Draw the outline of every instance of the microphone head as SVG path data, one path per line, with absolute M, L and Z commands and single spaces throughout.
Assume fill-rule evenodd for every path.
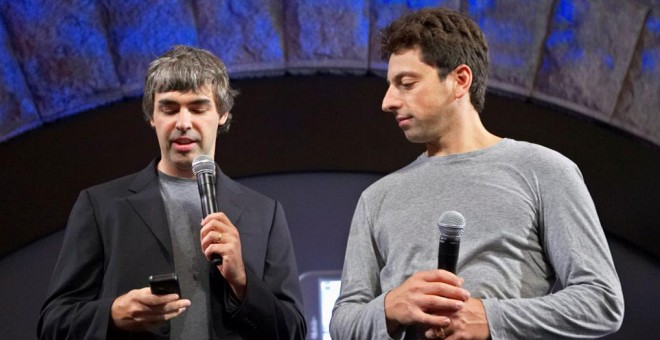
M 198 176 L 201 174 L 208 174 L 215 175 L 215 164 L 214 160 L 210 157 L 206 155 L 201 154 L 194 159 L 192 163 L 192 169 L 195 175 Z
M 437 223 L 440 230 L 441 236 L 452 238 L 460 238 L 464 230 L 466 222 L 462 214 L 455 211 L 447 211 L 442 214 Z

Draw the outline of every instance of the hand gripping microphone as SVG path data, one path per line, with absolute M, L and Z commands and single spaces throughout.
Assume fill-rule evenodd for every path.
M 456 274 L 456 270 L 461 236 L 464 230 L 465 224 L 465 218 L 459 213 L 455 211 L 447 211 L 442 214 L 437 223 L 440 230 L 438 261 L 438 269 L 443 269 Z
M 197 180 L 198 187 L 201 201 L 202 213 L 204 217 L 219 211 L 216 199 L 216 187 L 215 164 L 212 158 L 206 155 L 199 155 L 192 161 L 192 168 Z M 222 257 L 218 254 L 213 253 L 211 257 L 212 263 L 217 266 L 222 264 Z

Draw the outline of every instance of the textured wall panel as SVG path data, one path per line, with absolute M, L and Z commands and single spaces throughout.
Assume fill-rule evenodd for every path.
M 0 142 L 4 141 L 29 129 L 33 128 L 42 124 L 41 120 L 37 113 L 31 97 L 31 94 L 25 82 L 22 71 L 16 59 L 4 25 L 0 24 Z
M 607 122 L 659 144 L 658 97 L 659 89 L 657 65 L 659 0 L 327 0 L 60 0 L 0 0 L 0 11 L 6 32 L 0 38 L 6 48 L 0 56 L 2 84 L 0 88 L 0 141 L 47 122 L 116 100 L 141 94 L 144 74 L 149 62 L 175 44 L 196 45 L 213 51 L 226 62 L 232 77 L 282 75 L 287 72 L 309 74 L 328 72 L 363 74 L 369 71 L 384 76 L 387 64 L 380 59 L 379 34 L 386 25 L 402 14 L 425 7 L 445 6 L 469 14 L 484 29 L 490 45 L 491 75 L 489 87 L 549 102 Z
M 388 61 L 381 58 L 380 39 L 380 35 L 382 30 L 393 21 L 402 15 L 424 8 L 437 7 L 446 7 L 457 11 L 461 9 L 459 0 L 426 0 L 422 1 L 390 0 L 372 0 L 370 3 L 369 15 L 370 13 L 369 62 L 369 69 L 374 73 L 382 76 L 386 76 L 387 65 Z
M 552 11 L 553 0 L 522 1 L 518 0 L 501 0 L 497 1 L 469 1 L 467 12 L 478 24 L 485 33 L 489 46 L 490 74 L 489 86 L 498 89 L 526 96 L 531 94 L 535 75 L 539 64 L 543 45 Z
M 368 65 L 368 47 L 369 31 L 368 0 L 288 0 L 284 2 L 287 58 L 287 68 L 290 73 L 314 73 L 318 70 L 341 73 L 365 73 Z
M 96 2 L 91 0 L 73 0 L 61 1 L 39 0 L 26 0 L 24 1 L 6 1 L 2 3 L 2 14 L 11 37 L 17 59 L 21 61 L 22 68 L 40 116 L 47 121 L 75 113 L 113 101 L 120 99 L 121 95 L 113 61 L 108 49 L 104 27 L 99 19 Z
M 546 40 L 542 63 L 537 78 L 533 96 L 539 99 L 566 107 L 604 121 L 609 121 L 638 40 L 648 9 L 634 2 L 611 0 L 559 0 L 556 6 L 551 25 L 551 30 Z
M 127 0 L 121 1 L 103 0 L 104 14 L 105 12 L 109 44 L 113 52 L 123 94 L 127 96 L 138 96 L 142 94 L 145 72 L 152 60 L 176 44 L 194 45 L 197 41 L 197 31 L 193 11 L 189 1 L 183 0 L 162 1 L 156 0 Z
M 660 8 L 655 8 L 650 14 L 646 22 L 638 48 L 634 57 L 622 91 L 617 104 L 612 123 L 649 140 L 660 146 Z
M 284 74 L 285 60 L 283 25 L 284 25 L 282 0 L 226 0 L 222 1 L 212 0 L 197 0 L 196 4 L 197 20 L 200 46 L 214 52 L 227 64 L 231 77 L 250 76 L 279 75 Z

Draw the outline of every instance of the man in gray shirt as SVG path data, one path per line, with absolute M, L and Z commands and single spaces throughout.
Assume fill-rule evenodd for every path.
M 330 331 L 334 339 L 433 338 L 462 339 L 483 339 L 582 338 L 603 336 L 619 329 L 623 314 L 623 299 L 620 285 L 594 205 L 576 165 L 558 153 L 538 145 L 498 137 L 488 132 L 481 123 L 479 113 L 483 110 L 488 70 L 487 46 L 483 33 L 468 17 L 447 9 L 426 9 L 400 18 L 385 29 L 381 43 L 384 57 L 389 57 L 388 79 L 389 86 L 382 103 L 383 110 L 392 113 L 409 142 L 426 144 L 427 151 L 412 163 L 375 183 L 361 194 L 351 227 L 343 271 L 341 292 L 333 312 Z M 441 213 L 452 210 L 462 212 L 467 222 L 461 244 L 456 275 L 437 268 L 439 231 L 436 225 Z

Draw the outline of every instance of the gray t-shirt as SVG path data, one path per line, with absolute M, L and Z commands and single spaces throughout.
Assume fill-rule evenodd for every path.
M 467 153 L 438 157 L 421 156 L 406 167 L 381 179 L 363 192 L 357 205 L 349 235 L 343 272 L 341 292 L 333 313 L 331 332 L 334 339 L 388 339 L 384 309 L 384 294 L 401 284 L 415 272 L 437 268 L 439 231 L 436 223 L 444 211 L 455 210 L 464 215 L 466 224 L 460 247 L 457 274 L 465 280 L 464 287 L 475 297 L 483 299 L 492 339 L 577 338 L 601 336 L 619 327 L 624 308 L 621 288 L 594 205 L 576 165 L 558 153 L 534 144 L 505 139 L 491 147 Z M 417 331 L 410 328 L 395 337 L 416 338 Z M 556 282 L 564 288 L 553 294 Z
M 202 217 L 200 197 L 196 180 L 171 177 L 159 171 L 159 181 L 168 219 L 170 234 L 172 242 L 175 270 L 179 279 L 182 297 L 190 300 L 191 304 L 184 313 L 171 320 L 170 339 L 209 339 L 209 322 L 210 308 L 209 265 L 201 250 L 200 233 Z

